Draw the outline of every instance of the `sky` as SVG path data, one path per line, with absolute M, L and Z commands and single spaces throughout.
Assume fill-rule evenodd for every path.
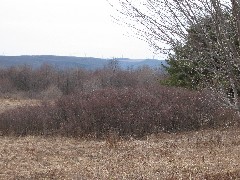
M 0 55 L 61 55 L 72 56 L 110 58 L 125 57 L 139 59 L 152 58 L 163 59 L 163 56 L 154 54 L 152 50 L 147 43 L 131 36 L 131 29 L 125 26 L 122 26 L 116 23 L 110 15 L 114 15 L 115 11 L 107 2 L 106 0 L 0 0 Z

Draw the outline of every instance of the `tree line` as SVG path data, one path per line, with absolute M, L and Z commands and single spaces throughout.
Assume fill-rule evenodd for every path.
M 120 68 L 117 61 L 113 60 L 108 63 L 104 68 L 95 70 L 88 70 L 80 68 L 70 69 L 58 69 L 48 64 L 44 64 L 38 68 L 33 68 L 27 65 L 13 67 L 0 69 L 0 96 L 24 96 L 30 98 L 45 98 L 54 99 L 60 97 L 64 95 L 68 95 L 83 91 L 88 92 L 109 87 L 123 88 L 124 87 L 149 86 L 158 83 L 161 78 L 163 78 L 160 68 L 153 69 L 146 66 L 136 69 L 131 69 L 124 70 Z

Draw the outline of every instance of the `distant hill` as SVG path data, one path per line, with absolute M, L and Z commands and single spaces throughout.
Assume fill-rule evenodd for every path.
M 46 63 L 58 68 L 62 69 L 69 68 L 83 68 L 91 70 L 102 68 L 107 65 L 110 60 L 111 59 L 105 59 L 89 57 L 83 57 L 65 56 L 43 55 L 39 55 L 31 56 L 25 55 L 23 56 L 0 56 L 0 67 L 8 67 L 22 65 L 29 65 L 33 67 L 34 68 L 40 67 L 41 65 Z M 120 58 L 115 59 L 119 62 L 120 67 L 124 69 L 131 68 L 135 69 L 140 67 L 143 66 L 148 66 L 152 68 L 160 67 L 162 63 L 165 64 L 165 60 L 145 59 L 136 59 Z

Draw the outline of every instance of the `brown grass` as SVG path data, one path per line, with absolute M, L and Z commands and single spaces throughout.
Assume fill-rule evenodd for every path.
M 65 138 L 61 137 L 35 137 L 31 136 L 25 137 L 0 137 L 0 179 L 240 179 L 240 150 L 240 129 L 229 129 L 227 130 L 208 130 L 188 133 L 172 134 L 160 134 L 149 137 L 144 140 L 118 140 L 113 147 L 112 142 Z M 106 141 L 115 141 L 111 138 Z
M 19 99 L 15 98 L 17 99 L 11 98 L 4 98 L 0 99 L 0 113 L 4 112 L 4 111 L 12 109 L 23 106 L 28 105 L 33 106 L 41 103 L 40 102 L 39 100 L 27 99 Z

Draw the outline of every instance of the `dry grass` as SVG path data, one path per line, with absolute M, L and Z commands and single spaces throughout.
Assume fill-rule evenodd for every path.
M 113 147 L 112 142 L 65 138 L 61 137 L 21 137 L 17 138 L 11 137 L 0 137 L 0 179 L 240 179 L 240 150 L 240 129 L 229 129 L 227 130 L 214 130 L 176 134 L 161 134 L 150 137 L 144 140 L 118 140 Z M 112 141 L 111 137 L 108 141 Z
M 7 110 L 22 106 L 29 105 L 36 105 L 40 103 L 40 101 L 38 100 L 29 99 L 25 99 L 9 98 L 4 98 L 0 99 L 0 113 L 1 113 Z

